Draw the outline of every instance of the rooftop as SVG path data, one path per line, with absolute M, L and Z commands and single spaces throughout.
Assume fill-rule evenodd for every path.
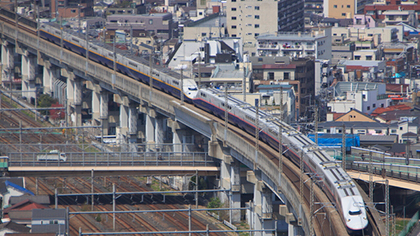
M 299 33 L 289 32 L 283 32 L 281 33 L 276 34 L 278 35 L 270 34 L 264 34 L 256 37 L 258 41 L 259 40 L 279 40 L 298 41 L 313 41 L 322 38 L 326 37 L 325 35 L 315 34 L 308 34 L 297 32 Z

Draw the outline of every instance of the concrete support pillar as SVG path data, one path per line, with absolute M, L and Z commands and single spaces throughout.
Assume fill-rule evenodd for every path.
M 230 198 L 231 208 L 240 208 L 241 206 L 241 191 L 240 170 L 240 163 L 236 162 L 234 162 L 231 166 L 230 172 L 231 180 L 231 193 L 230 191 L 231 196 Z M 241 221 L 241 211 L 239 210 L 232 210 L 232 215 L 231 213 L 232 221 L 232 222 L 236 223 Z
M 247 171 L 247 178 L 248 182 L 254 183 L 254 200 L 253 198 L 254 206 L 254 211 L 250 213 L 253 216 L 249 216 L 252 220 L 253 225 L 252 228 L 260 230 L 261 229 L 275 229 L 275 222 L 273 219 L 273 211 L 272 204 L 273 194 L 270 189 L 265 187 L 265 185 L 262 180 L 260 171 L 255 172 L 251 171 Z M 255 235 L 274 235 L 274 232 L 270 231 L 267 231 L 263 233 L 261 232 L 255 233 Z
M 100 85 L 92 82 L 90 81 L 86 81 L 86 88 L 92 91 L 92 99 L 91 103 L 92 113 L 92 117 L 94 120 L 98 120 L 100 117 L 100 112 L 101 104 L 100 106 L 101 99 L 101 95 L 102 89 Z
M 138 104 L 134 103 L 130 103 L 129 110 L 129 122 L 128 127 L 129 125 L 128 131 L 129 139 L 131 143 L 136 143 L 137 141 L 137 130 L 138 112 Z
M 36 56 L 31 54 L 27 51 L 25 51 L 21 56 L 21 63 L 22 79 L 21 84 L 22 82 L 22 97 L 25 97 L 30 101 L 36 97 L 35 86 L 35 78 L 36 72 L 37 60 Z M 26 91 L 32 91 L 30 92 L 24 92 Z
M 80 79 L 76 79 L 75 81 L 74 79 L 74 98 L 75 112 L 76 120 L 75 125 L 78 126 L 82 126 L 82 112 L 81 114 L 82 108 L 82 82 Z
M 101 98 L 101 94 L 100 92 L 92 91 L 92 118 L 95 119 L 99 119 L 100 115 L 100 110 L 101 104 L 100 106 Z
M 148 144 L 155 144 L 155 127 L 156 123 L 155 121 L 155 117 L 150 114 L 150 111 L 146 116 L 146 124 L 145 131 L 146 137 L 145 137 L 147 145 Z
M 44 61 L 43 74 L 43 92 L 47 94 L 52 95 L 53 87 L 54 73 L 52 67 L 54 66 L 48 61 Z
M 177 153 L 181 153 L 183 150 L 182 146 L 183 134 L 184 131 L 182 130 L 183 126 L 183 125 L 175 120 L 169 119 L 167 119 L 167 126 L 171 128 L 172 132 L 172 137 L 173 151 Z
M 109 99 L 108 94 L 106 91 L 102 91 L 100 94 L 100 118 L 102 123 L 102 127 L 103 131 L 102 131 L 104 135 L 108 135 L 109 126 L 108 113 L 108 105 Z
M 2 81 L 3 87 L 8 87 L 10 86 L 14 76 L 14 51 L 10 44 L 6 41 L 2 44 L 1 58 L 2 68 Z
M 128 110 L 129 110 L 128 107 L 122 104 L 120 106 L 119 126 L 121 127 L 122 131 L 124 130 L 128 130 L 128 115 L 129 117 Z
M 163 144 L 164 142 L 165 133 L 166 129 L 166 118 L 165 118 L 161 116 L 157 116 L 155 119 L 155 143 L 158 144 Z

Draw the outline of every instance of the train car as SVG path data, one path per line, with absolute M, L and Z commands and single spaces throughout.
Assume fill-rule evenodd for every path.
M 60 46 L 63 41 L 63 47 L 74 52 L 84 56 L 88 55 L 90 59 L 114 70 L 114 60 L 116 71 L 127 75 L 135 79 L 144 83 L 150 84 L 150 68 L 147 61 L 138 57 L 130 55 L 126 55 L 122 50 L 116 49 L 97 41 L 92 41 L 87 44 L 85 39 L 82 36 L 68 30 L 63 29 L 59 29 L 57 24 L 47 24 L 43 23 L 40 28 L 40 36 Z M 179 74 L 169 70 L 164 73 L 155 69 L 152 71 L 153 87 L 166 92 L 177 98 L 181 98 L 181 91 L 183 91 L 185 101 L 191 103 L 198 90 L 195 81 L 189 78 L 185 78 L 182 82 Z M 183 84 L 183 88 L 181 90 L 181 84 Z
M 261 110 L 256 118 L 256 110 L 253 106 L 232 97 L 225 98 L 222 92 L 212 89 L 204 89 L 198 90 L 194 80 L 185 78 L 182 85 L 179 74 L 169 71 L 162 71 L 152 70 L 153 86 L 180 99 L 182 91 L 186 100 L 201 108 L 222 118 L 227 110 L 229 122 L 243 129 L 254 136 L 257 128 L 255 123 L 258 119 L 260 139 L 278 150 L 278 129 L 282 127 L 283 147 L 286 156 L 297 164 L 301 157 L 305 165 L 305 169 L 323 177 L 325 184 L 320 185 L 336 206 L 350 234 L 361 234 L 368 224 L 364 203 L 353 181 L 341 167 L 327 154 L 319 149 L 311 140 L 289 125 L 271 117 Z M 144 83 L 150 84 L 150 68 L 148 62 L 139 58 L 126 55 L 119 50 L 97 42 L 87 44 L 86 40 L 78 35 L 51 24 L 41 24 L 40 29 L 40 36 L 58 45 L 62 43 L 65 48 L 84 56 L 88 54 L 89 58 L 108 67 L 116 70 Z
M 285 156 L 298 165 L 301 157 L 304 164 L 305 171 L 314 173 L 323 179 L 325 184 L 319 185 L 331 200 L 336 203 L 337 208 L 348 231 L 351 235 L 363 234 L 368 225 L 365 206 L 362 198 L 354 182 L 343 169 L 339 166 L 337 162 L 324 151 L 320 150 L 318 146 L 307 137 L 289 125 L 271 116 L 263 111 L 259 111 L 257 118 L 256 109 L 248 104 L 230 97 L 226 98 L 223 92 L 214 89 L 200 90 L 197 96 L 194 100 L 194 104 L 199 107 L 222 118 L 223 118 L 226 107 L 229 113 L 228 118 L 230 122 L 245 130 L 254 136 L 256 132 L 256 118 L 259 122 L 258 127 L 260 139 L 268 144 L 278 151 L 279 145 L 279 127 L 282 127 L 282 143 Z M 227 99 L 228 104 L 225 104 Z
M 0 156 L 0 169 L 7 169 L 8 167 L 9 157 L 7 156 Z

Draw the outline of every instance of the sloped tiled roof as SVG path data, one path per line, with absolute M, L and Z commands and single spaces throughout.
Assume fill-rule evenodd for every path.
M 14 210 L 24 210 L 41 209 L 45 209 L 49 207 L 47 207 L 37 203 L 32 202 L 32 201 L 27 199 L 21 202 L 11 206 L 5 209 L 4 209 L 3 213 L 6 214 L 11 211 Z
M 11 230 L 15 232 L 22 233 L 28 233 L 30 232 L 30 228 L 26 227 L 26 226 L 18 224 L 12 221 L 9 222 L 0 224 L 0 229 L 7 229 Z M 16 235 L 15 233 L 14 235 Z
M 381 108 L 383 107 L 379 107 L 374 110 L 371 115 L 373 116 L 377 116 L 383 113 L 393 111 L 406 110 L 410 110 L 411 108 L 411 107 L 405 104 L 400 104 L 392 106 Z

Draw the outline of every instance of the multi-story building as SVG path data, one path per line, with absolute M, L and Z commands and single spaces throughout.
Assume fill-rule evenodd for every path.
M 149 35 L 155 36 L 158 41 L 163 41 L 171 38 L 173 29 L 172 14 L 170 13 L 153 13 L 155 14 L 135 15 L 119 15 L 121 14 L 109 15 L 107 18 L 106 28 L 109 31 L 123 30 L 130 33 L 130 30 L 142 30 L 149 33 Z
M 220 38 L 225 36 L 226 26 L 226 16 L 218 13 L 209 16 L 200 20 L 186 24 L 183 28 L 183 40 L 199 40 L 207 38 Z
M 388 43 L 402 41 L 403 39 L 403 26 L 397 25 L 398 26 L 382 27 L 360 27 L 356 26 L 348 27 L 332 27 L 332 38 L 333 42 L 346 41 L 348 40 L 352 42 L 359 42 L 368 41 L 373 43 L 375 47 L 384 42 Z
M 368 3 L 374 2 L 371 0 L 324 0 L 324 16 L 326 17 L 339 19 L 344 18 L 353 18 L 354 15 L 359 13 L 363 13 L 364 6 Z
M 330 112 L 342 113 L 346 113 L 353 109 L 359 110 L 360 112 L 370 114 L 378 107 L 386 107 L 390 105 L 391 99 L 387 96 L 383 96 L 386 92 L 386 87 L 384 83 L 360 82 L 338 82 L 334 87 L 334 99 L 328 102 L 328 108 Z
M 227 27 L 229 36 L 234 37 L 242 37 L 245 49 L 255 54 L 255 46 L 256 42 L 255 38 L 261 34 L 266 33 L 272 33 L 286 31 L 298 31 L 303 30 L 304 24 L 304 19 L 303 0 L 281 0 L 277 1 L 263 0 L 228 0 L 226 3 Z
M 420 14 L 420 1 L 412 1 L 392 0 L 376 0 L 373 4 L 369 4 L 365 6 L 364 13 L 371 16 L 375 19 L 385 19 L 386 16 L 383 13 L 387 11 L 393 10 L 406 11 L 410 10 L 414 10 L 417 15 L 417 17 L 420 17 L 419 12 Z
M 93 0 L 59 0 L 57 1 L 51 1 L 50 6 L 51 17 L 54 18 L 58 17 L 65 18 L 83 17 L 88 16 L 93 16 L 94 11 L 93 10 Z
M 383 24 L 384 22 L 386 26 L 391 26 L 396 25 L 400 23 L 402 23 L 415 27 L 417 27 L 418 23 L 418 18 L 417 13 L 413 10 L 403 10 L 405 11 L 399 10 L 388 10 L 386 11 L 381 14 L 385 16 L 385 19 L 383 20 Z
M 304 9 L 305 13 L 311 13 L 316 14 L 318 15 L 323 14 L 323 0 L 305 0 L 304 5 Z
M 321 31 L 313 32 L 309 34 L 303 33 L 289 33 L 267 34 L 261 35 L 257 37 L 257 50 L 258 56 L 288 56 L 296 58 L 297 57 L 314 57 L 317 59 L 331 59 L 331 28 L 325 28 Z
M 282 82 L 287 82 L 293 86 L 296 96 L 296 113 L 301 116 L 304 116 L 306 112 L 313 102 L 315 96 L 314 64 L 314 59 L 310 58 L 298 58 L 293 60 L 286 56 L 287 57 L 251 57 L 252 67 L 254 79 L 254 86 L 257 86 L 261 84 L 266 84 Z

